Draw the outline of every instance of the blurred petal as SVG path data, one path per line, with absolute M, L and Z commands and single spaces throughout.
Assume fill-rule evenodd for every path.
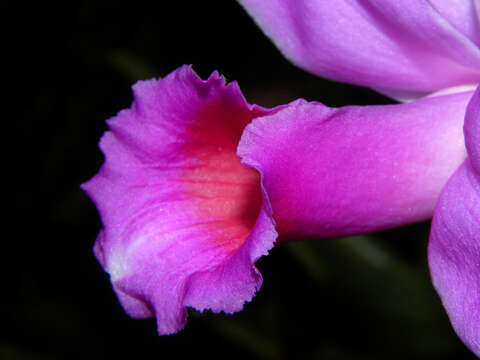
M 464 164 L 454 174 L 442 192 L 433 219 L 428 251 L 429 265 L 433 283 L 443 302 L 455 331 L 464 342 L 476 355 L 480 357 L 480 186 L 479 177 L 474 174 L 470 161 L 466 160 Z
M 480 86 L 475 92 L 468 106 L 467 111 L 465 118 L 464 130 L 465 138 L 465 142 L 468 153 L 472 166 L 475 170 L 476 175 L 480 177 Z
M 269 212 L 270 206 L 264 201 L 258 173 L 241 165 L 235 151 L 244 126 L 257 116 L 268 114 L 271 110 L 247 104 L 236 83 L 226 85 L 224 79 L 214 72 L 206 82 L 202 80 L 188 67 L 182 67 L 163 79 L 139 82 L 133 87 L 135 99 L 130 109 L 124 110 L 108 121 L 110 130 L 101 138 L 100 146 L 105 155 L 105 162 L 97 175 L 82 186 L 95 203 L 100 213 L 104 227 L 97 239 L 94 249 L 97 259 L 110 275 L 113 286 L 125 310 L 133 317 L 157 316 L 159 334 L 168 334 L 181 330 L 186 319 L 186 306 L 230 313 L 241 309 L 245 301 L 251 300 L 263 279 L 253 264 L 273 246 L 276 235 Z
M 428 219 L 432 214 L 437 199 L 447 180 L 466 157 L 462 129 L 465 110 L 472 93 L 467 92 L 424 99 L 409 104 L 360 107 L 356 106 L 332 109 L 318 103 L 310 103 L 300 100 L 273 114 L 256 119 L 246 127 L 238 148 L 243 163 L 256 169 L 262 174 L 262 182 L 271 203 L 277 230 L 283 240 L 304 237 L 330 237 L 369 232 Z
M 292 0 L 239 0 L 263 31 L 292 62 L 310 72 L 330 79 L 370 87 L 398 99 L 412 99 L 442 89 L 464 84 L 480 83 L 480 57 L 478 25 L 477 1 L 439 1 L 413 0 L 397 1 L 393 0 L 347 1 L 307 0 L 302 1 Z

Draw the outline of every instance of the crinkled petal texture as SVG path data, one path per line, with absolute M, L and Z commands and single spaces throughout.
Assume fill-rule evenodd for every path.
M 405 100 L 415 98 L 445 88 L 467 84 L 474 84 L 480 81 L 480 65 L 478 0 L 453 1 L 433 0 L 365 0 L 341 1 L 319 0 L 239 0 L 263 31 L 292 62 L 312 73 L 331 79 L 374 88 L 394 98 Z
M 439 199 L 433 219 L 428 251 L 430 271 L 433 283 L 446 309 L 454 328 L 462 340 L 476 355 L 480 357 L 480 140 L 480 93 L 478 89 L 468 108 L 465 121 L 465 140 L 468 151 L 468 158 L 449 180 Z
M 254 266 L 254 262 L 272 247 L 276 236 L 267 200 L 261 190 L 259 173 L 243 166 L 235 153 L 243 128 L 255 117 L 268 114 L 271 110 L 247 104 L 236 83 L 227 84 L 216 72 L 206 81 L 201 80 L 189 67 L 182 67 L 163 79 L 138 82 L 133 88 L 134 101 L 130 109 L 124 110 L 107 122 L 110 129 L 101 139 L 100 146 L 105 155 L 105 161 L 98 174 L 82 186 L 98 207 L 104 227 L 95 243 L 95 253 L 99 261 L 111 277 L 112 284 L 125 310 L 133 317 L 157 316 L 159 334 L 172 334 L 184 327 L 187 305 L 201 310 L 233 312 L 240 310 L 245 302 L 251 300 L 262 281 L 261 275 Z
M 462 131 L 464 113 L 472 92 L 455 94 L 423 99 L 407 104 L 380 106 L 356 106 L 332 109 L 318 103 L 309 103 L 299 100 L 274 114 L 255 119 L 246 127 L 238 148 L 238 153 L 242 158 L 242 162 L 257 169 L 263 174 L 262 181 L 271 203 L 277 230 L 282 241 L 310 237 L 332 237 L 369 232 L 428 219 L 432 214 L 440 192 L 448 179 L 466 157 Z

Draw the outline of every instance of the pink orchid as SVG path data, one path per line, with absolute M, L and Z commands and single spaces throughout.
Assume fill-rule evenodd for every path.
M 466 92 L 428 98 L 408 104 L 331 109 L 321 104 L 300 100 L 272 109 L 247 104 L 236 83 L 227 84 L 216 72 L 203 82 L 189 67 L 182 67 L 162 79 L 139 82 L 134 87 L 134 103 L 107 122 L 110 129 L 101 139 L 100 146 L 106 157 L 100 172 L 82 186 L 98 207 L 104 226 L 95 243 L 95 256 L 110 275 L 112 284 L 123 307 L 134 318 L 156 316 L 160 335 L 178 332 L 186 322 L 186 307 L 231 313 L 241 309 L 245 301 L 251 300 L 263 280 L 254 263 L 259 257 L 266 254 L 279 236 L 279 241 L 311 237 L 320 238 L 368 232 L 427 219 L 431 215 L 442 187 L 466 156 L 462 130 L 465 109 L 472 93 Z
M 289 0 L 238 0 L 286 57 L 299 66 L 317 75 L 331 79 L 369 87 L 401 101 L 410 101 L 426 95 L 434 96 L 474 89 L 480 81 L 480 2 L 473 0 L 442 1 L 438 0 L 413 0 L 397 1 L 363 0 L 345 1 L 307 0 L 303 1 Z M 478 89 L 470 102 L 465 116 L 464 133 L 468 157 L 452 176 L 440 195 L 433 218 L 428 253 L 432 281 L 443 302 L 454 328 L 462 340 L 476 355 L 480 357 L 480 94 Z M 403 169 L 397 167 L 397 173 L 391 177 L 392 191 L 396 188 L 397 176 L 407 176 Z M 439 107 L 427 115 L 431 119 L 446 115 Z M 442 162 L 448 163 L 458 156 L 454 152 L 444 155 Z M 443 153 L 451 142 L 447 140 L 435 150 Z M 436 167 L 433 162 L 424 169 L 434 176 Z M 428 143 L 437 136 L 432 133 L 423 135 Z M 382 178 L 389 173 L 371 173 L 372 177 Z M 398 161 L 394 154 L 386 154 L 392 163 Z M 419 209 L 416 205 L 404 210 L 415 211 Z M 405 139 L 404 146 L 410 148 L 411 144 Z M 448 97 L 438 97 L 439 102 L 445 101 Z M 378 118 L 376 124 L 381 125 L 384 119 Z M 363 154 L 355 158 L 363 162 Z M 392 203 L 392 206 L 406 206 L 399 203 Z M 373 217 L 364 221 L 378 221 Z M 410 193 L 412 199 L 419 194 Z M 266 187 L 268 193 L 276 192 Z M 267 131 L 267 127 L 262 126 L 262 131 Z M 418 117 L 417 122 L 426 121 Z M 382 209 L 388 212 L 391 208 Z

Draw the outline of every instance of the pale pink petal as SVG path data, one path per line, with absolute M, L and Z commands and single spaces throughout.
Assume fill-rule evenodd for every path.
M 480 46 L 480 3 L 476 0 L 429 0 L 430 3 L 440 14 L 443 17 L 454 27 L 464 35 L 474 42 L 478 46 Z
M 454 174 L 442 192 L 433 219 L 428 251 L 428 257 L 432 281 L 442 300 L 454 329 L 470 350 L 480 357 L 480 184 L 479 177 L 475 175 L 469 159 Z
M 243 128 L 255 117 L 268 114 L 274 111 L 247 104 L 236 83 L 227 84 L 216 72 L 206 81 L 202 80 L 186 65 L 162 79 L 139 82 L 133 87 L 135 100 L 130 109 L 124 110 L 108 121 L 110 130 L 101 138 L 100 146 L 105 155 L 105 162 L 97 175 L 82 186 L 98 207 L 104 227 L 97 239 L 94 249 L 97 259 L 109 274 L 118 297 L 127 312 L 134 317 L 157 316 L 159 334 L 169 334 L 182 329 L 186 319 L 186 306 L 230 313 L 241 309 L 245 301 L 251 300 L 263 279 L 253 264 L 272 247 L 276 236 L 268 202 L 260 187 L 260 175 L 255 171 L 243 166 L 235 153 Z
M 471 1 L 447 1 L 438 1 L 416 0 L 364 0 L 342 1 L 318 0 L 238 0 L 265 33 L 291 62 L 314 74 L 334 80 L 371 87 L 393 97 L 404 100 L 415 98 L 441 89 L 459 85 L 479 83 L 480 79 L 480 50 L 478 46 L 478 28 L 477 9 Z
M 431 217 L 439 194 L 448 179 L 465 158 L 465 151 L 462 128 L 465 110 L 472 93 L 468 92 L 423 99 L 410 104 L 360 107 L 356 106 L 332 109 L 318 103 L 310 103 L 300 100 L 273 114 L 256 119 L 246 127 L 238 148 L 243 163 L 256 169 L 263 175 L 262 182 L 271 202 L 276 228 L 283 240 L 298 239 L 305 237 L 331 237 L 369 232 L 424 220 Z

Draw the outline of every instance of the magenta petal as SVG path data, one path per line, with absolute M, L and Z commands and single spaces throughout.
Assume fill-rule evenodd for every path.
M 470 160 L 466 161 L 454 174 L 442 192 L 433 219 L 428 251 L 429 265 L 433 283 L 440 296 L 456 332 L 464 342 L 476 355 L 480 357 L 480 185 L 479 178 L 474 175 Z
M 331 79 L 374 88 L 393 97 L 404 99 L 418 97 L 423 94 L 458 85 L 479 83 L 480 79 L 480 50 L 478 46 L 478 19 L 475 6 L 468 1 L 468 6 L 459 1 L 442 1 L 410 0 L 399 1 L 395 0 L 347 1 L 312 0 L 303 1 L 291 0 L 239 0 L 263 31 L 293 63 L 317 75 Z
M 110 129 L 101 139 L 100 146 L 105 155 L 105 162 L 96 176 L 82 186 L 98 207 L 104 227 L 98 237 L 94 248 L 95 254 L 102 266 L 110 275 L 113 286 L 125 310 L 133 317 L 157 316 L 159 334 L 173 333 L 183 328 L 186 318 L 185 306 L 231 313 L 241 309 L 245 301 L 251 300 L 263 279 L 253 264 L 272 247 L 276 236 L 267 198 L 261 191 L 259 173 L 242 165 L 235 153 L 242 131 L 252 118 L 268 114 L 273 111 L 247 104 L 236 83 L 227 84 L 216 72 L 206 81 L 201 80 L 189 67 L 182 67 L 163 79 L 139 82 L 133 87 L 135 99 L 130 109 L 124 110 L 108 121 Z
M 243 163 L 256 169 L 264 175 L 262 181 L 271 203 L 277 231 L 285 239 L 305 237 L 330 237 L 368 232 L 428 219 L 432 215 L 436 201 L 447 180 L 466 157 L 462 129 L 465 110 L 472 92 L 423 99 L 409 104 L 382 106 L 350 107 L 331 109 L 319 103 L 309 103 L 300 100 L 273 114 L 256 119 L 246 127 L 238 148 Z

